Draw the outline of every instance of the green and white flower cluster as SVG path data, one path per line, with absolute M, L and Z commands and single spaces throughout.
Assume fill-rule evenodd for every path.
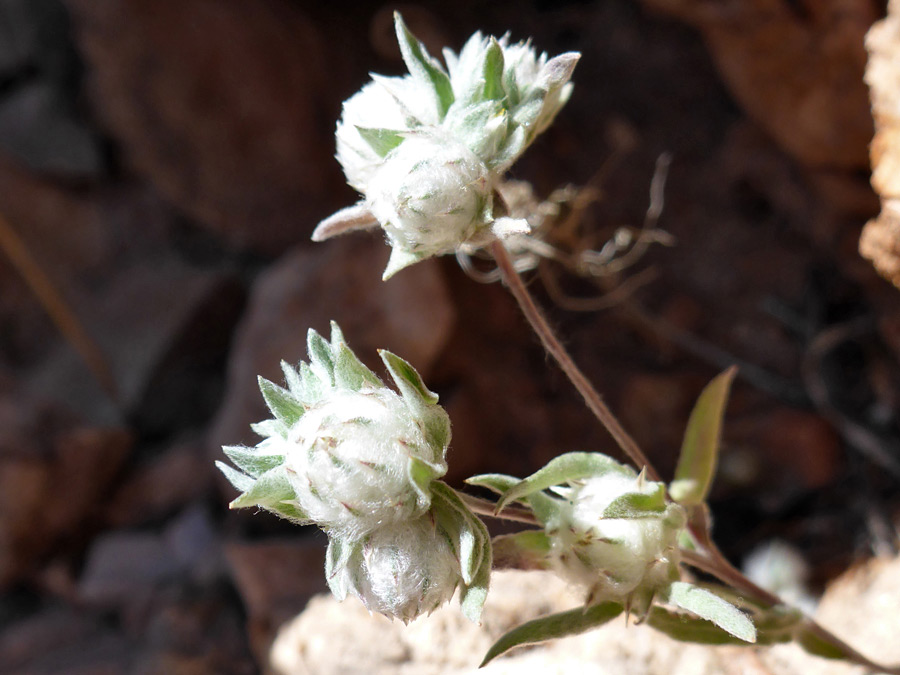
M 667 500 L 665 484 L 649 480 L 628 467 L 600 453 L 569 453 L 557 457 L 533 475 L 523 480 L 496 474 L 473 477 L 468 483 L 486 486 L 501 493 L 498 510 L 513 502 L 521 502 L 530 508 L 544 528 L 544 537 L 527 539 L 531 558 L 539 557 L 539 566 L 554 570 L 562 577 L 585 589 L 587 606 L 610 601 L 626 604 L 639 612 L 646 612 L 652 599 L 680 577 L 678 537 L 686 522 L 684 508 Z
M 241 471 L 217 462 L 224 475 L 242 494 L 230 504 L 232 508 L 261 507 L 300 524 L 316 524 L 329 535 L 326 574 L 332 592 L 342 601 L 349 593 L 358 596 L 369 609 L 407 622 L 442 605 L 460 586 L 463 611 L 477 622 L 487 591 L 491 562 L 490 539 L 481 521 L 465 507 L 453 490 L 437 480 L 447 472 L 446 454 L 450 439 L 450 420 L 410 363 L 387 351 L 379 352 L 400 393 L 389 388 L 349 349 L 338 326 L 333 323 L 330 343 L 312 329 L 308 336 L 309 363 L 300 362 L 298 369 L 282 362 L 287 389 L 260 378 L 261 392 L 274 418 L 253 426 L 264 440 L 254 447 L 228 446 L 223 450 Z
M 475 32 L 458 55 L 445 48 L 446 69 L 409 31 L 399 14 L 395 14 L 396 33 L 409 74 L 400 78 L 372 75 L 372 81 L 346 102 L 336 131 L 337 155 L 350 185 L 364 195 L 362 201 L 337 213 L 320 223 L 312 237 L 318 241 L 348 230 L 381 225 L 393 250 L 384 278 L 417 261 L 432 256 L 483 246 L 494 238 L 529 232 L 527 220 L 494 216 L 494 191 L 501 176 L 548 125 L 571 95 L 570 80 L 580 54 L 570 52 L 549 59 L 545 53 L 538 55 L 529 42 L 509 44 L 508 35 L 498 40 Z

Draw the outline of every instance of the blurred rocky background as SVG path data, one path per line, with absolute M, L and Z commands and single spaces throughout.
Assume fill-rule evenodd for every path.
M 294 0 L 0 0 L 0 671 L 15 673 L 252 673 L 261 671 L 275 631 L 323 587 L 324 537 L 260 513 L 227 511 L 233 491 L 213 469 L 222 443 L 255 443 L 248 424 L 266 417 L 255 376 L 279 377 L 278 362 L 305 358 L 305 331 L 336 319 L 361 357 L 376 365 L 375 348 L 387 347 L 411 361 L 440 395 L 454 423 L 450 482 L 484 470 L 525 475 L 563 451 L 617 449 L 543 352 L 503 287 L 476 283 L 450 258 L 420 264 L 385 283 L 378 281 L 389 251 L 377 235 L 355 235 L 316 245 L 308 237 L 319 220 L 356 199 L 333 157 L 333 130 L 342 103 L 374 73 L 403 71 L 390 20 L 396 8 L 431 49 L 458 48 L 475 29 L 525 39 L 551 54 L 581 50 L 574 96 L 555 124 L 516 165 L 513 178 L 530 181 L 541 199 L 567 184 L 589 188 L 562 205 L 557 242 L 572 250 L 599 249 L 620 227 L 642 224 L 658 157 L 672 154 L 660 223 L 674 245 L 651 247 L 638 265 L 618 275 L 583 280 L 549 264 L 532 273 L 532 288 L 586 372 L 664 473 L 672 470 L 688 413 L 703 384 L 733 362 L 741 367 L 728 413 L 721 466 L 713 497 L 717 539 L 736 563 L 773 538 L 790 543 L 808 563 L 816 591 L 857 560 L 894 553 L 900 472 L 900 290 L 896 289 L 900 235 L 892 209 L 896 111 L 898 28 L 889 22 L 869 42 L 879 138 L 872 150 L 883 179 L 870 186 L 869 146 L 875 129 L 867 84 L 865 34 L 888 10 L 877 0 L 627 0 L 424 3 L 328 3 Z

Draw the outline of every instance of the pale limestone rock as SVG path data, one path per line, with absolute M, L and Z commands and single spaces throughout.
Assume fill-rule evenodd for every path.
M 281 629 L 270 652 L 272 671 L 281 675 L 349 675 L 359 673 L 391 675 L 460 675 L 474 672 L 490 644 L 505 631 L 523 621 L 576 606 L 580 598 L 560 580 L 548 573 L 507 571 L 494 573 L 481 628 L 466 621 L 454 603 L 408 625 L 367 614 L 361 603 L 349 600 L 341 605 L 328 596 L 315 597 L 304 612 Z M 770 648 L 714 647 L 678 643 L 644 626 L 626 626 L 624 619 L 617 619 L 596 631 L 535 647 L 520 649 L 499 658 L 478 672 L 487 675 L 517 674 L 648 675 L 862 675 L 863 669 L 810 656 L 792 644 Z M 819 620 L 866 655 L 890 663 L 900 662 L 900 618 L 896 617 L 900 599 L 900 560 L 877 560 L 843 575 L 824 595 L 817 614 Z

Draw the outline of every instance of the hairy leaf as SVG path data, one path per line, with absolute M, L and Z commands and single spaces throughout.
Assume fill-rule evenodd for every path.
M 580 634 L 603 625 L 622 613 L 623 605 L 612 602 L 606 602 L 586 608 L 580 607 L 572 610 L 539 618 L 522 624 L 503 635 L 489 650 L 481 664 L 482 667 L 498 656 L 515 647 Z
M 735 367 L 731 367 L 712 380 L 702 392 L 690 416 L 684 438 L 674 480 L 669 490 L 676 501 L 688 505 L 697 504 L 704 501 L 709 490 L 715 473 L 720 443 L 722 422 L 731 384 L 737 371 Z

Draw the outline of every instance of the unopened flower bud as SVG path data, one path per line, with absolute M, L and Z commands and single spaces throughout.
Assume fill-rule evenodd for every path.
M 423 614 L 429 614 L 450 599 L 461 581 L 460 564 L 450 547 L 446 534 L 437 528 L 433 518 L 426 516 L 414 520 L 378 528 L 359 542 L 332 541 L 329 556 L 338 554 L 338 559 L 330 562 L 326 571 L 328 584 L 336 597 L 342 601 L 348 593 L 357 596 L 370 611 L 408 622 Z
M 616 471 L 589 478 L 574 487 L 561 490 L 565 498 L 558 511 L 546 524 L 546 530 L 551 539 L 551 563 L 561 576 L 588 589 L 588 605 L 609 600 L 622 601 L 638 591 L 649 596 L 678 578 L 678 553 L 677 536 L 685 521 L 683 509 L 677 505 L 664 502 L 665 486 L 630 473 Z
M 491 225 L 492 187 L 489 171 L 482 161 L 464 145 L 452 138 L 436 133 L 421 133 L 407 139 L 388 154 L 383 164 L 372 176 L 366 194 L 368 208 L 385 230 L 394 251 L 386 276 L 416 260 L 453 251 Z

